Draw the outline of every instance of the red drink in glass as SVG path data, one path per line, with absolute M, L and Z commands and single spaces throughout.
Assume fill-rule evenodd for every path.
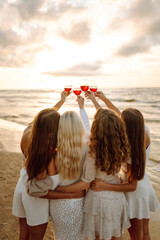
M 80 86 L 82 90 L 83 91 L 87 91 L 89 88 L 89 86 Z
M 90 88 L 91 91 L 96 92 L 97 90 L 97 88 Z
M 74 94 L 78 96 L 79 95 L 81 94 L 81 90 L 73 90 Z
M 70 92 L 72 88 L 66 87 L 63 89 L 67 92 Z

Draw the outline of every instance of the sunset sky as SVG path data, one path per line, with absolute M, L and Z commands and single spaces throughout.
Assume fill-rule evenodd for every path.
M 100 88 L 105 87 L 160 87 L 160 0 L 53 0 L 0 0 L 0 89 L 23 89 L 45 88 L 49 89 L 58 88 L 63 88 L 65 83 L 71 83 L 80 82 L 84 77 L 90 81 L 94 79 Z

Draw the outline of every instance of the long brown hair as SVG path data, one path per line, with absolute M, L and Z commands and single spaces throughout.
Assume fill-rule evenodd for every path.
M 131 148 L 131 172 L 130 174 L 132 178 L 137 178 L 135 179 L 140 180 L 144 177 L 145 165 L 146 152 L 145 147 L 145 132 L 144 119 L 142 114 L 139 110 L 132 108 L 128 108 L 124 110 L 123 109 L 121 116 L 124 121 L 126 125 L 126 129 Z
M 54 158 L 57 142 L 57 134 L 60 115 L 58 112 L 51 108 L 50 108 L 40 111 L 34 119 L 32 130 L 30 137 L 29 143 L 28 154 L 25 164 L 29 180 L 34 178 L 35 177 L 47 168 L 52 158 L 53 156 Z
M 105 171 L 107 174 L 111 174 L 113 175 L 118 172 L 121 166 L 122 162 L 126 161 L 130 154 L 130 147 L 128 143 L 128 140 L 125 129 L 125 126 L 123 122 L 117 114 L 111 110 L 107 109 L 103 109 L 102 108 L 98 109 L 94 117 L 93 123 L 92 123 L 89 147 L 91 156 L 96 158 L 95 165 L 96 163 L 96 167 L 101 169 L 101 171 Z

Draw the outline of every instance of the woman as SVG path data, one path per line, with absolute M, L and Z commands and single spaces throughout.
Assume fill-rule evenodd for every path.
M 31 197 L 27 194 L 25 185 L 27 178 L 31 181 L 35 177 L 42 180 L 49 170 L 50 172 L 50 166 L 54 157 L 56 148 L 57 138 L 57 133 L 60 114 L 53 109 L 45 109 L 38 113 L 33 122 L 32 130 L 31 131 L 29 145 L 28 149 L 27 158 L 25 162 L 25 167 L 21 171 L 21 176 L 18 182 L 14 193 L 13 204 L 13 215 L 19 217 L 20 229 L 20 239 L 43 239 L 44 234 L 49 220 L 49 202 L 47 199 L 43 199 Z
M 102 92 L 98 92 L 96 95 L 110 108 L 117 112 L 125 123 L 128 137 L 131 147 L 131 159 L 124 164 L 122 166 L 120 175 L 122 180 L 126 182 L 119 185 L 111 185 L 106 183 L 102 181 L 96 180 L 92 183 L 92 189 L 95 191 L 122 191 L 126 192 L 126 196 L 129 207 L 129 214 L 131 226 L 128 230 L 130 234 L 131 240 L 150 240 L 149 227 L 150 211 L 156 211 L 159 205 L 157 198 L 150 181 L 146 173 L 146 166 L 148 161 L 151 148 L 149 133 L 149 129 L 144 126 L 144 121 L 143 116 L 139 110 L 131 108 L 128 108 L 122 111 L 122 113 L 109 101 Z M 98 107 L 96 99 L 92 93 L 87 93 L 88 97 L 94 102 L 95 107 Z
M 58 174 L 59 180 L 58 184 L 61 186 L 65 186 L 73 183 L 78 181 L 81 177 L 83 164 L 86 157 L 86 153 L 87 147 L 85 139 L 85 130 L 82 121 L 77 113 L 72 111 L 67 111 L 61 115 L 59 125 L 57 139 L 57 154 L 55 159 L 55 163 Z M 74 240 L 78 240 L 82 239 L 83 209 L 84 198 L 78 199 L 68 199 L 50 200 L 50 213 L 54 223 L 55 233 L 55 240 L 67 239 Z

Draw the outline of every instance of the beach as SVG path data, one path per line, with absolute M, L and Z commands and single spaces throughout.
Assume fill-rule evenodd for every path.
M 0 213 L 1 211 L 0 218 L 0 240 L 18 240 L 19 229 L 18 218 L 12 215 L 12 203 L 14 191 L 17 182 L 19 178 L 20 171 L 23 165 L 23 163 L 19 145 L 22 133 L 25 127 L 25 126 L 21 125 L 17 125 L 8 121 L 0 120 L 0 135 L 1 139 L 0 144 L 0 180 L 1 178 L 0 189 L 1 194 L 0 197 Z M 159 200 L 160 202 L 160 172 L 156 171 L 153 168 L 158 164 L 154 162 L 150 161 L 147 167 L 147 172 Z M 158 240 L 160 232 L 160 208 L 155 213 L 151 213 L 150 228 L 150 234 L 152 240 Z M 54 240 L 54 229 L 52 221 L 50 219 L 44 239 L 45 240 Z M 129 236 L 127 230 L 126 230 L 123 236 L 123 240 L 129 240 Z

